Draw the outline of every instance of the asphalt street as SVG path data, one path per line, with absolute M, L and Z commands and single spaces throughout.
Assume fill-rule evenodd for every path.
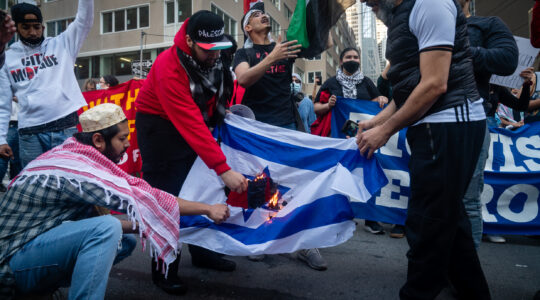
M 179 271 L 180 276 L 189 286 L 188 294 L 181 296 L 168 295 L 152 284 L 150 272 L 150 258 L 148 252 L 144 253 L 139 245 L 131 257 L 113 267 L 110 276 L 106 299 L 258 299 L 398 299 L 398 293 L 406 277 L 407 262 L 405 256 L 408 246 L 405 239 L 393 239 L 388 236 L 389 227 L 385 225 L 387 233 L 383 235 L 374 235 L 363 231 L 363 221 L 359 221 L 355 234 L 350 240 L 338 246 L 320 250 L 330 266 L 327 271 L 314 271 L 297 259 L 295 254 L 287 254 L 268 256 L 261 262 L 253 262 L 244 257 L 228 257 L 237 263 L 236 271 L 229 273 L 197 268 L 191 265 L 191 260 L 186 246 L 184 246 Z M 491 291 L 493 299 L 507 300 L 516 299 L 532 299 L 536 291 L 540 289 L 540 239 L 520 236 L 506 236 L 507 244 L 481 243 L 479 254 Z M 437 299 L 454 299 L 449 290 L 444 290 Z

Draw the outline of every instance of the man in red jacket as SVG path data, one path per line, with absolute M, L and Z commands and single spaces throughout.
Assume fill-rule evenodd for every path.
M 186 20 L 175 37 L 173 46 L 159 55 L 152 67 L 135 103 L 137 109 L 136 122 L 137 136 L 143 162 L 142 169 L 144 179 L 151 185 L 177 196 L 196 157 L 200 156 L 207 166 L 219 175 L 227 187 L 236 192 L 244 192 L 247 188 L 247 180 L 239 173 L 231 170 L 222 151 L 209 130 L 223 120 L 228 102 L 231 98 L 234 86 L 231 72 L 229 71 L 228 60 L 222 60 L 220 50 L 230 47 L 231 43 L 224 35 L 224 22 L 220 17 L 208 11 L 199 11 Z M 223 259 L 219 254 L 197 246 L 189 245 L 193 265 L 225 271 L 233 271 L 236 265 L 233 261 Z M 159 269 L 162 264 L 152 264 L 152 276 L 154 283 L 169 293 L 182 294 L 187 290 L 176 275 L 179 258 L 171 265 L 166 279 Z

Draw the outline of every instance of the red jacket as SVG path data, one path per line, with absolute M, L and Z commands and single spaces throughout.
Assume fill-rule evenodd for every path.
M 219 175 L 231 169 L 226 162 L 226 158 L 204 121 L 201 111 L 192 98 L 189 79 L 186 71 L 180 63 L 177 53 L 177 48 L 191 56 L 191 51 L 185 40 L 188 19 L 184 23 L 175 37 L 173 46 L 159 55 L 153 65 L 144 84 L 139 93 L 135 103 L 136 109 L 142 113 L 158 115 L 165 119 L 170 120 L 181 135 L 189 145 L 201 158 L 209 168 L 214 170 Z M 215 97 L 207 103 L 209 118 L 215 111 Z

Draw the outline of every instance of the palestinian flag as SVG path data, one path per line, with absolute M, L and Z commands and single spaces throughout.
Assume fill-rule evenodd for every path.
M 298 0 L 292 18 L 291 18 L 287 34 L 287 40 L 297 40 L 302 46 L 302 51 L 299 55 L 305 58 L 312 58 L 323 52 L 327 47 L 329 33 L 331 29 L 337 22 L 346 9 L 356 3 L 356 0 Z
M 262 2 L 262 0 L 244 0 L 244 14 L 245 14 L 252 8 L 254 4 L 258 2 Z

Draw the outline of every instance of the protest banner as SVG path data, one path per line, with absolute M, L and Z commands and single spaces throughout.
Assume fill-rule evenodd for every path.
M 143 84 L 144 80 L 131 80 L 105 90 L 99 90 L 84 92 L 83 95 L 88 104 L 88 105 L 82 108 L 78 112 L 79 114 L 97 105 L 105 103 L 113 103 L 122 107 L 127 118 L 130 132 L 129 138 L 130 146 L 126 151 L 119 165 L 123 170 L 130 174 L 134 174 L 140 172 L 142 166 L 142 162 L 138 146 L 135 128 L 135 116 L 136 112 L 134 103 L 139 91 Z
M 523 125 L 519 130 L 512 131 L 501 128 L 490 128 L 491 140 L 489 155 L 484 174 L 484 188 L 481 199 L 485 233 L 500 234 L 540 235 L 540 217 L 539 212 L 540 188 L 540 122 Z M 406 128 L 390 138 L 386 145 L 377 151 L 375 155 L 388 179 L 388 184 L 382 188 L 380 192 L 365 203 L 357 202 L 352 202 L 353 209 L 356 217 L 360 218 L 380 221 L 393 224 L 404 224 L 410 193 L 410 186 L 408 170 L 408 161 L 410 157 L 410 150 L 406 141 Z M 339 98 L 332 114 L 332 137 L 343 137 L 339 130 L 347 119 L 357 121 L 372 117 L 380 111 L 377 103 L 360 100 Z

